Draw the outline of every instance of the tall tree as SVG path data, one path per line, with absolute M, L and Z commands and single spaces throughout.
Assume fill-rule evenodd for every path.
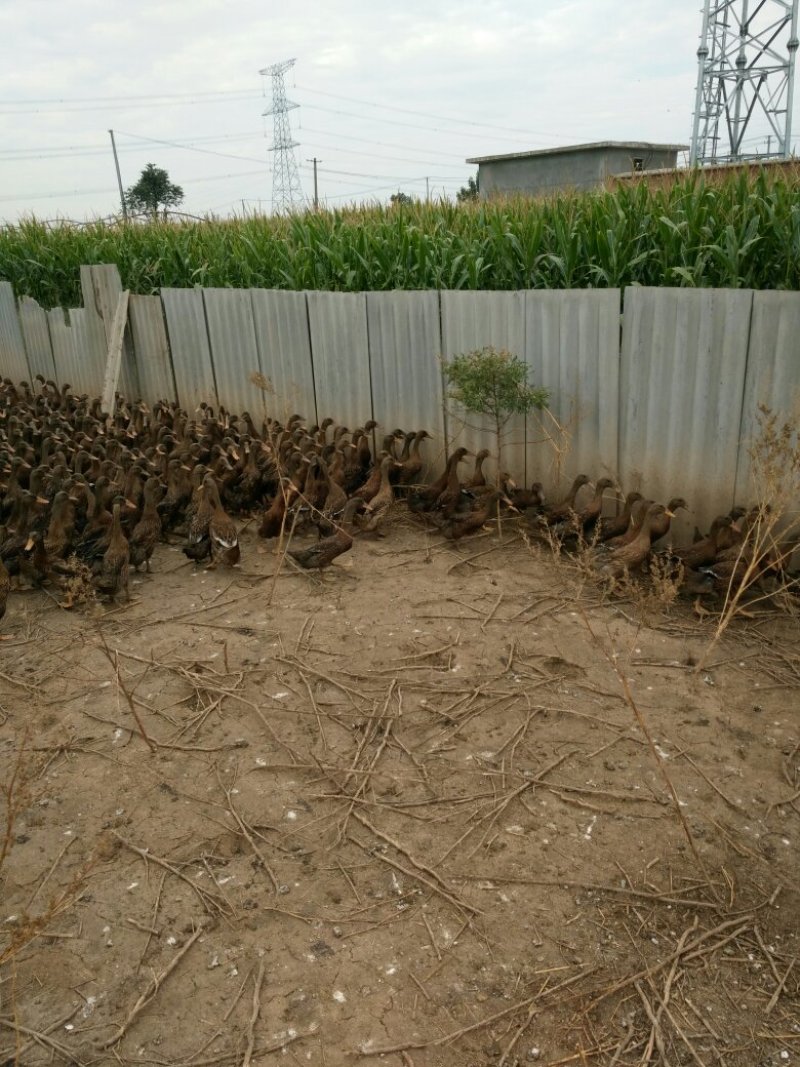
M 461 187 L 456 194 L 457 201 L 461 202 L 474 201 L 479 199 L 479 188 L 477 176 L 473 177 L 469 176 L 467 186 Z
M 161 207 L 166 212 L 168 208 L 180 204 L 185 197 L 181 187 L 171 182 L 167 171 L 149 162 L 142 172 L 136 184 L 128 188 L 125 194 L 126 205 L 134 212 L 147 212 L 156 218 Z

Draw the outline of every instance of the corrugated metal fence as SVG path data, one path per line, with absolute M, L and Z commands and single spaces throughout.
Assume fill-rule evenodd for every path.
M 487 345 L 509 349 L 529 363 L 531 382 L 551 390 L 550 411 L 513 420 L 504 447 L 504 466 L 520 481 L 542 480 L 550 490 L 563 487 L 577 472 L 618 477 L 625 490 L 640 488 L 659 500 L 683 494 L 694 506 L 693 520 L 706 525 L 713 515 L 750 496 L 749 448 L 759 402 L 789 418 L 800 406 L 800 293 L 631 287 L 620 290 L 492 292 L 453 291 L 341 293 L 218 289 L 164 289 L 159 296 L 131 296 L 119 388 L 126 396 L 174 400 L 193 412 L 202 402 L 252 414 L 258 422 L 267 412 L 282 418 L 299 411 L 311 423 L 330 416 L 352 428 L 373 417 L 383 431 L 424 427 L 435 436 L 427 448 L 429 466 L 440 470 L 443 457 L 456 445 L 493 448 L 493 436 L 473 419 L 465 421 L 446 397 L 440 360 Z M 9 284 L 0 282 L 0 373 L 15 380 L 41 375 L 97 395 L 102 387 L 108 337 L 121 284 L 115 265 L 81 268 L 84 308 L 46 311 L 26 296 L 17 302 Z

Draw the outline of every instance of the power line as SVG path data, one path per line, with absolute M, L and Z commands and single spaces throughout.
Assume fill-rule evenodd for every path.
M 63 155 L 76 156 L 103 155 L 107 154 L 107 146 L 93 143 L 85 145 L 54 145 L 7 148 L 0 149 L 0 159 L 7 158 L 11 161 L 27 158 L 58 158 Z M 263 137 L 263 130 L 244 133 L 206 136 L 177 139 L 166 143 L 178 146 L 253 139 Z M 142 151 L 138 146 L 122 146 L 118 151 L 123 152 Z M 144 141 L 155 140 L 132 134 L 126 135 Z
M 0 104 L 0 115 L 20 115 L 94 112 L 114 110 L 150 110 L 155 107 L 167 107 L 239 103 L 243 101 L 262 99 L 258 94 L 251 94 L 235 98 L 202 98 L 201 94 L 195 94 L 190 98 L 177 100 L 166 98 L 157 98 L 150 101 L 121 101 L 117 103 L 85 106 L 76 106 L 62 105 L 47 107 L 32 107 L 18 108 Z
M 254 157 L 244 156 L 236 154 L 225 153 L 210 149 L 198 148 L 191 145 L 164 139 L 149 138 L 119 130 L 116 132 L 124 136 L 134 138 L 143 142 L 165 145 L 199 153 L 253 162 L 264 162 L 264 160 Z
M 298 91 L 339 99 L 369 107 L 401 113 L 424 117 L 459 125 L 465 125 L 515 133 L 520 133 L 531 136 L 553 138 L 553 133 L 502 126 L 493 122 L 485 123 L 474 120 L 467 120 L 455 118 L 451 116 L 442 116 L 426 111 L 419 111 L 387 104 L 383 104 L 362 98 L 357 98 L 331 92 L 313 89 L 301 86 L 295 86 Z
M 102 188 L 100 189 L 85 189 L 43 194 L 9 194 L 0 196 L 0 201 L 4 201 L 54 199 L 62 196 L 67 197 L 97 195 L 116 193 L 115 189 Z M 263 176 L 266 169 L 266 164 L 262 169 L 257 171 L 253 170 L 210 176 L 202 178 L 193 178 L 182 180 L 181 184 L 199 184 L 227 179 L 251 176 L 258 174 Z
M 406 149 L 410 146 L 393 142 L 376 141 L 370 138 L 365 138 L 352 135 L 348 135 L 326 131 L 317 130 L 307 126 L 301 126 L 303 133 L 312 133 L 324 136 L 334 137 L 338 140 L 356 141 L 383 147 Z M 453 154 L 445 153 L 449 158 L 463 160 L 462 154 Z M 415 151 L 412 146 L 410 150 Z
M 321 105 L 305 104 L 303 108 L 356 118 L 362 121 L 376 122 L 416 129 L 422 129 L 450 136 L 478 138 L 485 142 L 487 138 L 485 134 L 471 133 L 459 131 L 449 131 L 437 126 L 429 126 L 370 116 L 339 109 L 327 108 Z M 530 147 L 530 140 L 523 141 L 518 138 L 498 137 L 496 136 L 492 139 L 517 144 L 524 144 Z
M 153 100 L 192 97 L 225 97 L 244 94 L 253 95 L 253 88 L 234 90 L 210 90 L 180 93 L 138 94 L 113 95 L 100 97 L 96 96 L 79 98 L 67 97 L 36 98 L 24 99 L 13 98 L 8 100 L 0 99 L 0 107 L 8 105 L 59 103 L 92 103 L 99 100 L 104 102 L 137 100 Z
M 344 175 L 342 176 L 369 178 L 379 180 L 394 180 L 402 178 L 405 181 L 412 180 L 425 180 L 424 176 L 419 179 L 413 179 L 403 178 L 397 175 L 377 174 L 366 174 L 362 172 L 353 172 L 334 169 L 325 167 L 325 168 L 320 167 L 321 172 L 327 174 Z M 442 178 L 456 180 L 462 180 L 460 176 L 447 175 L 431 175 L 427 177 L 436 178 Z M 309 170 L 305 165 L 301 165 L 302 169 Z

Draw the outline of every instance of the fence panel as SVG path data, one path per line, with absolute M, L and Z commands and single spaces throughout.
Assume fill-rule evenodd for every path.
M 160 296 L 131 295 L 129 299 L 129 322 L 136 359 L 142 397 L 150 404 L 163 399 L 173 401 L 177 399 L 163 309 Z
M 161 297 L 164 308 L 176 388 L 180 404 L 191 413 L 203 402 L 217 406 L 217 394 L 206 323 L 202 290 L 191 289 L 166 288 L 161 290 Z
M 366 294 L 370 372 L 373 409 L 380 426 L 379 433 L 389 433 L 395 428 L 409 430 L 426 429 L 434 439 L 425 443 L 420 453 L 426 461 L 422 476 L 441 470 L 445 457 L 442 375 L 439 362 L 441 347 L 438 293 L 434 291 L 418 292 L 370 292 Z
M 37 301 L 27 296 L 20 297 L 18 310 L 20 325 L 25 347 L 31 378 L 39 374 L 47 380 L 56 380 L 56 370 L 52 350 L 47 314 Z
M 219 403 L 234 413 L 260 411 L 261 405 L 260 391 L 250 377 L 261 372 L 256 341 L 250 292 L 246 289 L 208 288 L 203 290 L 210 348 Z
M 3 370 L 3 374 L 16 382 L 30 379 L 32 375 L 29 369 L 23 338 L 21 331 L 13 289 L 10 282 L 0 280 L 0 366 Z
M 107 355 L 107 343 L 102 321 L 93 311 L 83 308 L 69 309 L 69 324 L 62 309 L 56 308 L 47 312 L 53 355 L 56 371 L 56 380 L 59 385 L 70 384 L 75 392 L 97 396 L 101 392 Z
M 750 455 L 750 447 L 759 434 L 758 405 L 763 404 L 777 414 L 782 422 L 789 420 L 796 429 L 800 422 L 800 293 L 760 291 L 754 293 L 735 490 L 735 500 L 745 506 L 756 501 L 760 494 L 769 493 L 769 487 L 754 485 Z M 800 499 L 789 504 L 792 513 L 786 518 L 792 525 L 796 539 Z M 797 566 L 800 555 L 800 549 L 794 556 L 793 565 Z
M 84 308 L 88 317 L 99 317 L 105 334 L 107 348 L 110 341 L 118 300 L 123 288 L 117 264 L 81 265 L 80 276 Z M 140 397 L 142 393 L 142 384 L 139 377 L 132 337 L 128 324 L 123 335 L 122 354 L 117 390 L 129 399 Z M 103 383 L 103 374 L 95 390 L 100 393 Z
M 638 487 L 646 496 L 664 502 L 676 494 L 685 497 L 693 512 L 687 519 L 684 512 L 674 524 L 678 538 L 696 524 L 706 530 L 715 516 L 733 505 L 753 291 L 746 290 L 630 288 L 625 291 L 619 410 L 620 471 L 625 491 Z
M 285 422 L 293 412 L 303 415 L 309 425 L 318 421 L 315 397 L 306 293 L 280 290 L 252 289 L 250 293 L 256 342 L 262 372 L 269 381 L 271 392 L 263 394 L 258 409 L 262 416 L 268 414 Z
M 525 293 L 520 291 L 497 292 L 445 290 L 441 292 L 442 355 L 445 359 L 488 346 L 508 350 L 519 357 L 525 358 Z M 493 459 L 484 468 L 491 478 L 496 470 L 494 459 L 496 450 L 494 433 L 487 421 L 478 416 L 465 413 L 452 401 L 448 401 L 446 416 L 447 452 L 462 445 L 474 452 L 482 448 L 490 449 Z M 503 466 L 518 482 L 527 480 L 526 457 L 526 417 L 515 416 L 508 424 L 503 446 Z M 466 465 L 461 468 L 462 479 L 468 469 Z
M 330 416 L 353 429 L 372 417 L 372 400 L 371 395 L 365 294 L 307 291 L 306 296 L 308 309 L 318 421 Z
M 526 359 L 530 369 L 529 382 L 550 390 L 549 411 L 528 416 L 528 468 L 530 480 L 539 479 L 554 496 L 560 494 L 579 472 L 595 478 L 605 475 L 617 479 L 619 459 L 616 412 L 619 400 L 620 321 L 621 290 L 601 290 L 530 291 L 526 293 Z

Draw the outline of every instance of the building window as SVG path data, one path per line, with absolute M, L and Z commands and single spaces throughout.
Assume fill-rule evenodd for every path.
M 632 163 L 633 163 L 633 172 L 639 172 L 643 171 L 644 167 L 644 161 L 643 157 L 633 157 Z

